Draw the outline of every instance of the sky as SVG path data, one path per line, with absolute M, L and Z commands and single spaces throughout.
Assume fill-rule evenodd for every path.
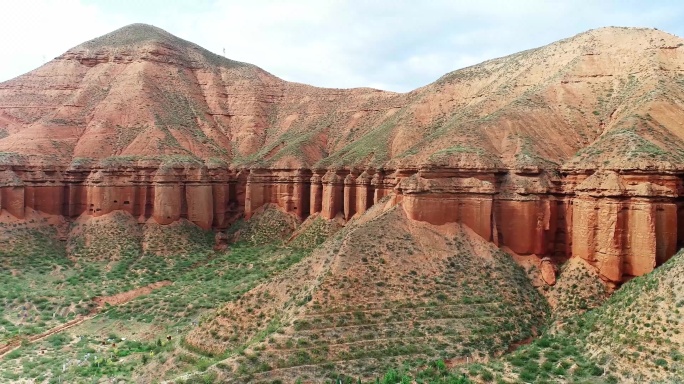
M 169 0 L 4 0 L 0 2 L 0 83 L 38 67 L 78 44 L 132 23 L 152 24 L 214 52 L 235 60 L 252 63 L 285 80 L 336 88 L 370 87 L 399 92 L 405 92 L 433 82 L 445 73 L 490 59 L 541 46 L 595 28 L 607 26 L 625 26 L 657 28 L 684 37 L 684 1 L 583 0 L 553 1 L 531 0 L 346 0 L 315 0 L 285 1 L 249 0 L 231 1 Z

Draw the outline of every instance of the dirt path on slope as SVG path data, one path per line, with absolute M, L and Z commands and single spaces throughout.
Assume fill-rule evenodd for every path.
M 31 343 L 42 340 L 52 335 L 63 331 L 73 327 L 93 318 L 101 312 L 105 304 L 114 306 L 124 304 L 140 296 L 148 294 L 157 289 L 173 283 L 165 280 L 142 287 L 110 296 L 98 297 L 92 299 L 98 306 L 87 315 L 78 315 L 73 319 L 68 322 L 52 328 L 40 334 L 34 335 L 27 338 L 15 337 L 8 343 L 0 347 L 0 359 L 10 352 L 21 346 L 23 339 Z
M 109 296 L 92 298 L 98 307 L 95 311 L 99 311 L 106 304 L 114 306 L 123 304 L 132 300 L 140 296 L 148 294 L 157 289 L 172 284 L 171 281 L 166 280 L 147 285 L 139 288 Z

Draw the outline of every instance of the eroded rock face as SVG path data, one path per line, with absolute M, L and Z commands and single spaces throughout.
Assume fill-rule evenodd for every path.
M 651 271 L 674 254 L 678 243 L 678 210 L 675 198 L 682 182 L 678 177 L 663 175 L 621 175 L 613 171 L 599 171 L 579 182 L 573 177 L 558 180 L 544 188 L 518 179 L 510 179 L 508 175 L 482 174 L 475 177 L 469 172 L 447 174 L 421 171 L 399 182 L 397 193 L 402 195 L 402 204 L 410 218 L 435 224 L 450 222 L 460 222 L 470 227 L 481 236 L 522 255 L 548 256 L 563 259 L 573 256 L 582 258 L 597 268 L 602 277 L 609 281 L 618 282 L 629 276 L 639 276 Z M 539 176 L 537 181 L 544 185 L 544 176 Z
M 573 201 L 573 239 L 572 254 L 584 259 L 597 268 L 602 276 L 611 281 L 620 281 L 624 275 L 639 276 L 649 272 L 674 254 L 677 244 L 677 206 L 674 199 L 677 190 L 681 188 L 678 178 L 670 176 L 634 175 L 624 176 L 611 171 L 594 173 L 577 186 L 577 196 Z
M 286 170 L 253 169 L 238 171 L 217 168 L 157 165 L 148 167 L 134 166 L 91 170 L 65 169 L 8 168 L 1 173 L 0 208 L 20 219 L 25 208 L 73 218 L 85 213 L 96 217 L 118 210 L 127 211 L 142 222 L 151 217 L 159 224 L 170 224 L 184 217 L 205 229 L 227 227 L 230 217 L 243 212 L 248 219 L 254 211 L 267 204 L 273 204 L 302 219 L 319 212 L 326 219 L 341 217 L 348 221 L 361 214 L 386 194 L 392 195 L 394 204 L 400 202 L 409 218 L 438 225 L 457 222 L 468 226 L 485 239 L 521 255 L 548 256 L 557 262 L 570 257 L 580 257 L 595 267 L 606 280 L 618 282 L 629 276 L 638 276 L 649 272 L 673 255 L 682 236 L 678 228 L 681 213 L 676 199 L 682 187 L 682 181 L 674 175 L 619 174 L 613 171 L 598 171 L 591 175 L 570 175 L 550 183 L 540 174 L 537 181 L 548 185 L 542 189 L 519 178 L 510 178 L 508 173 L 494 173 L 426 168 L 417 170 L 363 170 L 336 168 L 327 171 L 300 169 Z
M 89 169 L 53 168 L 48 171 L 33 167 L 16 167 L 0 172 L 0 208 L 18 218 L 22 218 L 25 207 L 51 214 L 74 218 L 84 214 L 98 217 L 116 211 L 126 211 L 143 222 L 152 216 L 159 224 L 169 224 L 183 217 L 205 229 L 224 228 L 228 225 L 228 217 L 237 212 L 236 203 L 228 191 L 237 183 L 237 177 L 226 169 L 217 173 L 222 177 L 210 177 L 206 168 L 197 168 L 181 166 L 132 166 Z
M 401 200 L 409 218 L 438 225 L 453 222 L 459 222 L 467 225 L 486 240 L 492 240 L 492 196 L 496 191 L 491 174 L 478 175 L 479 177 L 455 177 L 447 173 L 439 173 L 420 171 L 414 175 L 402 180 L 397 189 L 399 194 L 404 196 Z

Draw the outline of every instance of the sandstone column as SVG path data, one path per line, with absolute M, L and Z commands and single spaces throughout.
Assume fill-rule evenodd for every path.
M 337 174 L 335 170 L 329 170 L 322 179 L 323 188 L 322 211 L 322 217 L 329 219 L 333 219 L 336 215 L 342 211 L 343 187 L 343 181 Z
M 373 197 L 370 190 L 371 188 L 371 177 L 365 170 L 357 177 L 356 182 L 356 214 L 362 214 L 369 208 L 372 203 Z
M 373 176 L 371 181 L 371 185 L 374 189 L 373 204 L 377 204 L 379 200 L 384 197 L 383 175 L 379 172 Z
M 85 181 L 87 194 L 87 207 L 88 213 L 96 217 L 110 213 L 117 210 L 123 210 L 133 215 L 136 196 L 136 186 L 131 183 L 131 176 L 126 170 L 116 169 L 112 169 L 103 169 L 92 172 Z
M 312 175 L 310 180 L 311 184 L 310 201 L 310 215 L 322 212 L 323 189 L 322 182 L 322 177 L 320 173 L 316 172 Z
M 345 220 L 349 220 L 353 217 L 356 212 L 356 177 L 351 173 L 345 177 L 344 182 L 343 191 L 343 208 Z
M 164 167 L 160 167 L 154 177 L 154 200 L 153 217 L 158 224 L 169 224 L 180 219 L 181 207 L 181 189 L 175 173 L 172 168 Z
M 673 201 L 672 203 L 659 203 L 656 207 L 656 265 L 661 265 L 674 255 L 677 250 L 677 237 L 678 221 L 677 206 Z
M 256 172 L 251 169 L 247 177 L 245 196 L 245 218 L 247 219 L 251 218 L 253 212 L 264 204 L 264 190 L 263 185 L 257 179 Z
M 84 184 L 90 172 L 76 167 L 72 167 L 66 171 L 64 180 L 66 187 L 66 205 L 64 208 L 64 215 L 68 217 L 77 217 L 87 211 L 87 188 Z
M 573 237 L 572 241 L 573 255 L 584 259 L 596 267 L 605 278 L 612 281 L 621 281 L 623 272 L 625 242 L 625 215 L 622 211 L 623 205 L 619 200 L 611 198 L 596 199 L 585 196 L 574 200 L 573 207 Z
M 535 254 L 539 256 L 546 255 L 552 252 L 557 224 L 557 209 L 555 200 L 550 201 L 548 197 L 531 195 L 524 200 L 497 200 L 495 213 L 500 239 L 503 245 L 510 247 L 515 253 L 523 255 Z
M 295 214 L 301 219 L 305 219 L 309 215 L 310 209 L 309 205 L 310 199 L 310 186 L 309 181 L 311 177 L 304 171 L 306 170 L 298 169 L 293 178 L 294 185 L 293 192 L 293 201 Z
M 229 205 L 230 198 L 229 175 L 226 169 L 219 168 L 209 169 L 209 177 L 212 184 L 213 212 L 213 226 L 217 228 L 225 228 L 227 225 Z
M 25 206 L 52 215 L 63 215 L 62 211 L 64 199 L 64 186 L 62 178 L 57 169 L 53 169 L 37 170 L 33 169 L 25 172 L 22 178 L 24 182 L 25 194 Z M 46 175 L 44 171 L 50 172 L 50 176 Z
M 281 174 L 278 178 L 276 186 L 277 188 L 276 203 L 286 212 L 294 212 L 295 205 L 294 198 L 294 184 L 293 177 L 288 175 Z
M 187 215 L 189 220 L 205 230 L 211 229 L 213 221 L 213 189 L 208 179 L 206 166 L 198 169 L 186 169 L 186 180 L 188 180 L 185 189 L 187 205 Z
M 15 217 L 21 219 L 25 218 L 25 209 L 24 184 L 12 170 L 7 170 L 3 171 L 0 171 L 0 208 L 5 210 Z

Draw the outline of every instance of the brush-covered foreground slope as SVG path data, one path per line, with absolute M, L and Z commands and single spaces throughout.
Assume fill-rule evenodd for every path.
M 29 210 L 27 219 L 0 223 L 0 382 L 89 383 L 105 378 L 119 382 L 151 382 L 165 378 L 172 379 L 188 372 L 201 371 L 214 362 L 185 348 L 180 339 L 200 319 L 299 261 L 337 227 L 315 216 L 301 225 L 291 216 L 275 209 L 265 209 L 256 213 L 252 221 L 236 223 L 230 232 L 235 235 L 229 249 L 214 249 L 214 233 L 204 230 L 185 220 L 164 226 L 153 223 L 142 225 L 125 212 L 116 212 L 95 218 L 85 216 L 70 224 L 56 218 Z M 274 231 L 282 228 L 284 222 L 294 226 L 279 238 Z M 298 235 L 291 238 L 295 227 Z
M 206 263 L 216 256 L 213 250 L 213 235 L 186 221 L 163 227 L 154 224 L 141 226 L 129 214 L 118 212 L 96 218 L 84 217 L 70 224 L 52 217 L 32 211 L 27 219 L 0 224 L 0 338 L 0 346 L 16 338 L 30 337 L 92 312 L 98 304 L 96 298 L 114 295 L 164 281 L 174 281 L 181 275 Z M 175 312 L 167 318 L 180 318 L 184 316 L 196 316 L 204 304 L 196 303 L 194 309 L 169 307 L 161 302 L 135 312 L 134 318 L 150 321 L 159 321 L 157 314 Z
M 459 369 L 476 381 L 488 381 L 482 378 L 496 378 L 502 382 L 559 383 L 679 383 L 684 376 L 684 325 L 681 313 L 684 306 L 684 252 L 680 251 L 666 263 L 649 274 L 635 278 L 625 284 L 601 305 L 585 313 L 567 317 L 555 323 L 539 338 L 500 360 L 484 364 L 475 364 Z M 577 266 L 573 266 L 571 280 L 576 282 Z
M 684 62 L 684 40 L 656 29 L 600 28 L 536 49 L 493 60 L 447 74 L 432 84 L 402 95 L 369 89 L 324 89 L 284 81 L 253 65 L 229 60 L 152 26 L 134 24 L 80 45 L 30 73 L 0 84 L 0 149 L 6 161 L 28 161 L 26 155 L 45 157 L 63 163 L 87 164 L 87 158 L 133 160 L 143 157 L 184 156 L 236 164 L 254 163 L 272 167 L 384 166 L 413 168 L 424 163 L 482 169 L 557 168 L 562 165 L 574 169 L 682 169 L 684 162 L 684 131 L 679 123 L 684 117 L 681 106 Z
M 228 353 L 231 357 L 216 366 L 222 379 L 236 382 L 281 380 L 292 383 L 298 378 L 319 380 L 341 374 L 351 377 L 376 377 L 389 367 L 399 366 L 402 362 L 431 361 L 441 358 L 464 362 L 466 358 L 484 360 L 501 354 L 516 343 L 535 335 L 545 323 L 548 307 L 512 258 L 459 224 L 436 226 L 408 219 L 400 206 L 385 208 L 384 204 L 378 204 L 364 215 L 349 224 L 294 267 L 224 307 L 189 334 L 186 340 L 193 348 L 218 355 Z
M 95 306 L 94 298 L 110 296 L 163 281 L 175 282 L 177 278 L 205 265 L 224 253 L 235 254 L 237 250 L 253 248 L 256 253 L 273 248 L 274 252 L 268 259 L 290 263 L 315 247 L 340 227 L 313 216 L 305 223 L 272 207 L 263 207 L 249 222 L 239 221 L 230 228 L 231 250 L 216 248 L 215 233 L 203 230 L 185 219 L 166 225 L 161 225 L 154 222 L 140 223 L 128 213 L 120 211 L 97 217 L 84 215 L 69 223 L 61 218 L 30 210 L 25 220 L 14 219 L 8 214 L 0 224 L 0 292 L 0 346 L 18 336 L 31 336 L 66 322 L 79 315 L 87 315 Z M 138 312 L 135 317 L 158 321 L 157 316 L 147 317 L 149 313 L 162 309 L 172 318 L 185 318 L 186 321 L 208 307 L 201 300 L 188 307 L 168 307 L 163 303 L 151 304 L 150 308 Z M 224 301 L 215 301 L 221 294 L 221 289 L 212 291 L 210 301 L 216 306 Z M 204 289 L 200 285 L 193 288 L 194 293 L 184 292 L 189 300 Z M 254 261 L 248 257 L 240 263 Z M 284 245 L 290 238 L 292 245 Z M 283 265 L 272 265 L 277 269 Z

